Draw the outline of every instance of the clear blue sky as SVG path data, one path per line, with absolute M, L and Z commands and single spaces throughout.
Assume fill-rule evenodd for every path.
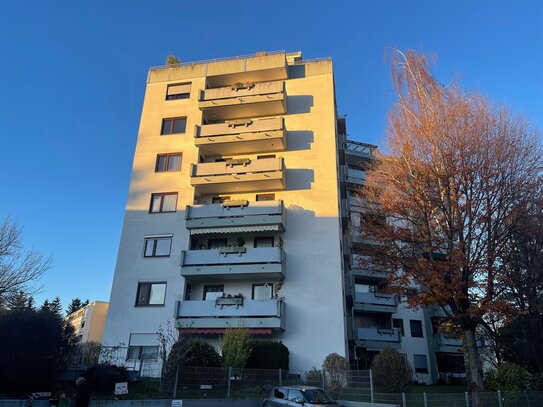
M 434 71 L 440 80 L 457 79 L 467 88 L 479 90 L 496 100 L 506 102 L 541 127 L 543 123 L 543 1 L 420 0 L 330 1 L 106 1 L 35 1 L 3 1 L 0 11 L 0 163 L 1 185 L 0 218 L 9 214 L 25 228 L 24 242 L 54 257 L 54 266 L 42 279 L 43 290 L 37 301 L 59 295 L 66 305 L 73 296 L 108 301 L 117 252 L 148 67 L 162 64 L 170 51 L 185 61 L 207 59 L 272 50 L 302 51 L 305 58 L 330 56 L 334 58 L 338 111 L 348 115 L 348 130 L 353 139 L 374 143 L 382 141 L 386 111 L 393 101 L 388 67 L 384 59 L 385 48 L 394 46 L 435 53 L 438 58 Z

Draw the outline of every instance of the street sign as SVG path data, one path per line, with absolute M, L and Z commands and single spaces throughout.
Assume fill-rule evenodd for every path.
M 114 393 L 115 395 L 119 395 L 128 394 L 128 383 L 126 382 L 121 382 L 119 383 L 115 383 L 115 388 Z
M 172 400 L 171 407 L 182 407 L 183 405 L 183 400 Z

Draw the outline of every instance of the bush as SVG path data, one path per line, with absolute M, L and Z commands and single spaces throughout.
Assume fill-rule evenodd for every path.
M 305 385 L 312 386 L 321 387 L 323 386 L 322 371 L 323 370 L 320 370 L 315 367 L 314 367 L 308 371 L 305 372 L 303 376 L 303 382 Z
M 326 383 L 328 387 L 330 394 L 335 398 L 337 398 L 340 389 L 346 386 L 346 372 L 349 368 L 346 359 L 335 352 L 326 356 L 322 367 L 325 374 Z
M 247 361 L 246 366 L 247 368 L 262 369 L 280 369 L 289 370 L 289 349 L 280 341 L 252 341 L 250 345 L 252 351 Z
M 90 383 L 92 390 L 105 394 L 112 394 L 114 391 L 115 383 L 128 382 L 130 378 L 126 368 L 107 364 L 98 364 L 87 369 L 87 370 L 83 375 L 88 382 Z
M 388 393 L 399 393 L 404 392 L 412 378 L 413 371 L 408 361 L 400 353 L 393 349 L 385 349 L 373 358 L 372 365 L 371 365 L 374 383 L 379 387 L 381 391 Z
M 240 368 L 244 368 L 250 355 L 252 350 L 251 345 L 251 336 L 247 328 L 233 328 L 231 329 L 226 329 L 222 341 L 222 353 L 224 360 L 225 367 Z
M 514 391 L 530 389 L 532 387 L 533 381 L 532 375 L 525 369 L 513 363 L 502 363 L 498 368 L 487 373 L 484 384 L 486 390 L 497 391 L 497 390 L 508 391 Z

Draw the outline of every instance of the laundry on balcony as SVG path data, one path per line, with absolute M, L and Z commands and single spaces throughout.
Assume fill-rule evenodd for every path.
M 251 163 L 251 159 L 246 158 L 242 158 L 240 159 L 230 159 L 225 161 L 226 165 L 227 166 L 232 167 L 236 165 L 241 165 L 246 166 L 250 164 Z
M 247 249 L 245 247 L 230 246 L 226 247 L 221 247 L 218 252 L 222 255 L 226 256 L 229 254 L 237 254 L 241 256 L 242 254 L 246 253 Z
M 225 306 L 236 306 L 236 308 L 238 308 L 243 305 L 243 298 L 242 294 L 233 295 L 229 294 L 227 295 L 223 294 L 222 296 L 216 298 L 215 301 L 215 305 L 216 307 L 220 307 L 221 309 Z

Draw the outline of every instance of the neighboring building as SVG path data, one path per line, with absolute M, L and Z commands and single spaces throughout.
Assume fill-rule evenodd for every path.
M 303 60 L 300 53 L 266 52 L 255 55 L 153 68 L 149 71 L 120 245 L 103 343 L 107 345 L 128 344 L 130 358 L 158 362 L 157 330 L 171 322 L 182 334 L 199 335 L 217 346 L 226 327 L 246 326 L 256 338 L 280 340 L 290 349 L 290 372 L 298 374 L 321 364 L 327 354 L 335 352 L 348 358 L 352 367 L 366 368 L 375 354 L 386 347 L 397 348 L 414 365 L 418 381 L 436 382 L 438 375 L 436 352 L 451 350 L 436 340 L 428 310 L 408 310 L 395 296 L 380 293 L 387 276 L 357 267 L 361 243 L 355 232 L 360 223 L 354 190 L 364 183 L 363 163 L 373 158 L 374 146 L 347 140 L 345 119 L 337 116 L 331 59 Z
M 68 315 L 65 319 L 67 321 L 74 327 L 75 335 L 79 343 L 87 343 L 92 342 L 99 343 L 102 341 L 108 308 L 108 302 L 98 301 L 93 301 L 93 302 Z

